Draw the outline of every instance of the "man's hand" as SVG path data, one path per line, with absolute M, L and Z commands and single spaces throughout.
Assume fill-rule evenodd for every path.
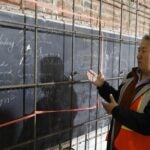
M 112 94 L 110 94 L 110 101 L 111 99 L 110 103 L 106 102 L 102 102 L 104 109 L 106 110 L 108 114 L 111 114 L 114 107 L 115 108 L 117 105 L 118 107 L 118 104 L 115 100 Z
M 95 86 L 100 87 L 102 86 L 104 82 L 104 78 L 102 74 L 100 73 L 99 75 L 95 72 L 93 70 L 89 70 L 88 72 L 87 70 L 87 76 L 90 82 L 92 82 Z

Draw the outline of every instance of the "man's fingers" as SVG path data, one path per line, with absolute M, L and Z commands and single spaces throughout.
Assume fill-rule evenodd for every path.
M 95 76 L 97 76 L 97 73 L 92 70 L 89 70 L 88 72 Z
M 102 102 L 103 107 L 107 112 L 108 113 L 110 114 L 111 113 L 111 109 L 110 104 L 106 102 Z
M 93 81 L 93 75 L 92 75 L 88 72 L 87 71 L 87 76 L 90 81 Z
M 102 102 L 104 101 L 101 102 L 104 108 L 107 108 L 105 107 L 109 104 L 106 102 Z
M 100 76 L 98 77 L 103 77 L 103 74 L 101 72 L 98 74 L 92 70 L 88 70 L 87 73 L 90 74 L 95 77 Z
M 88 71 L 87 74 L 88 79 L 92 82 L 94 82 L 96 79 L 97 78 Z
M 110 98 L 111 102 L 114 106 L 118 106 L 118 104 L 114 98 L 112 94 L 110 94 Z
M 110 94 L 110 97 L 109 95 L 111 102 L 116 103 L 116 102 L 112 94 Z

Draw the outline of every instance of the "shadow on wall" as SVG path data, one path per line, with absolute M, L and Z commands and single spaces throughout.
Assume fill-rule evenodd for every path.
M 36 147 L 40 150 L 59 144 L 68 140 L 71 138 L 71 130 L 66 130 L 64 129 L 68 129 L 73 126 L 73 121 L 75 117 L 76 113 L 74 112 L 55 112 L 57 113 L 53 113 L 38 115 L 36 119 L 36 133 L 37 137 L 46 136 L 48 136 L 47 137 L 42 140 L 37 140 Z M 73 108 L 77 108 L 76 95 L 72 87 L 68 84 L 60 84 L 58 85 L 55 84 L 51 85 L 45 86 L 40 89 L 39 89 L 38 93 L 42 93 L 43 96 L 39 95 L 39 99 L 37 103 L 37 110 L 61 110 Z M 50 82 L 55 81 L 53 82 L 60 81 L 69 80 L 64 74 L 64 65 L 62 61 L 59 57 L 54 56 L 54 57 L 47 56 L 40 61 L 40 82 L 43 83 Z M 28 119 L 24 125 L 24 126 L 19 142 L 27 141 L 28 140 L 33 139 L 34 131 L 34 122 L 33 117 L 32 119 Z M 29 150 L 33 149 L 33 145 L 31 144 L 23 148 L 25 149 L 29 149 Z M 53 134 L 53 136 L 49 136 L 49 135 Z M 71 102 L 72 97 L 73 101 Z M 61 131 L 65 130 L 65 132 Z
M 13 123 L 13 125 L 5 126 L 0 128 L 0 149 L 4 149 L 2 148 L 7 147 L 15 143 L 16 137 L 16 127 Z M 0 108 L 0 124 L 7 122 L 8 122 L 14 119 L 12 116 L 12 115 L 9 111 L 5 110 L 1 110 Z

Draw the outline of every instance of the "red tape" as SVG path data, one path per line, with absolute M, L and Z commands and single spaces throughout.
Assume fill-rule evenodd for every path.
M 40 115 L 48 113 L 52 113 L 67 112 L 74 112 L 83 111 L 92 110 L 98 108 L 99 108 L 99 101 L 97 101 L 97 104 L 93 106 L 89 107 L 81 108 L 72 109 L 58 110 L 50 110 L 40 111 L 36 111 L 33 113 L 29 115 L 22 117 L 18 119 L 17 119 L 7 122 L 0 124 L 0 127 L 8 126 L 9 125 L 20 122 L 24 120 L 26 120 L 33 117 L 37 115 Z
M 64 112 L 71 112 L 84 111 L 89 110 L 96 109 L 96 105 L 93 106 L 85 108 L 69 109 L 65 110 L 54 110 L 40 111 L 35 111 L 37 115 L 38 114 L 39 116 L 39 114 L 52 113 L 57 112 L 55 113 Z
M 17 119 L 4 123 L 0 124 L 0 127 L 2 127 L 10 125 L 24 120 L 34 117 L 36 114 L 34 113 L 20 118 L 18 119 Z

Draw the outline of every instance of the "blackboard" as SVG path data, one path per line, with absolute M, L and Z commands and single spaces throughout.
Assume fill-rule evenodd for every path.
M 117 37 L 119 40 L 119 35 L 116 34 L 104 33 L 105 38 L 103 46 L 104 48 L 104 67 L 103 65 L 104 70 L 104 74 L 106 77 L 107 78 L 115 77 L 119 76 L 123 76 L 127 74 L 135 65 L 134 63 L 136 62 L 135 44 L 133 41 L 132 43 L 128 41 L 121 41 L 121 43 L 118 39 L 117 41 Z M 134 38 L 132 37 L 128 38 L 127 36 L 122 36 L 122 40 L 123 39 L 134 41 Z M 111 67 L 108 67 L 109 66 Z
M 81 81 L 87 80 L 86 71 L 91 68 L 96 71 L 98 71 L 100 67 L 98 66 L 99 62 L 99 39 L 83 37 L 78 35 L 73 36 L 65 33 L 56 33 L 40 29 L 37 30 L 37 43 L 35 43 L 35 29 L 28 26 L 24 27 L 25 26 L 14 27 L 7 25 L 8 26 L 0 25 L 0 86 L 15 85 L 33 84 L 35 76 L 34 70 L 35 66 L 35 44 L 37 44 L 37 84 L 50 82 L 52 83 L 66 81 Z M 67 83 L 63 84 L 54 84 L 47 86 L 42 86 L 34 88 L 30 88 L 7 90 L 0 90 L 0 113 L 8 116 L 8 120 L 1 120 L 1 123 L 28 115 L 34 112 L 34 92 L 36 92 L 36 98 L 37 110 L 60 110 L 69 109 L 84 108 L 96 105 L 97 99 L 97 92 L 95 87 L 88 83 L 80 82 L 73 84 Z M 73 112 L 61 112 L 42 115 L 37 117 L 37 137 L 44 136 L 49 134 L 52 135 L 60 131 L 60 133 L 37 142 L 39 149 L 45 148 L 65 141 L 95 129 L 95 123 L 93 123 L 88 130 L 83 126 L 69 130 L 70 127 L 76 126 L 95 119 L 103 115 L 104 113 L 103 109 L 98 109 L 97 114 L 96 115 L 96 110 Z M 10 126 L 9 130 L 4 127 L 0 129 L 1 134 L 0 141 L 3 140 L 2 130 L 5 135 L 14 135 L 13 140 L 9 144 L 10 139 L 7 139 L 1 143 L 0 147 L 5 147 L 32 139 L 34 134 L 34 119 L 32 118 L 25 121 Z M 104 49 L 104 59 L 103 57 L 104 65 L 104 75 L 107 77 L 116 77 L 121 72 L 118 72 L 119 68 L 119 43 L 105 40 L 103 45 Z M 133 56 L 133 45 L 129 47 L 127 43 L 122 45 L 121 58 L 120 64 L 123 71 L 127 71 L 134 65 Z M 0 15 L 0 20 L 3 21 L 7 20 L 18 21 L 23 23 L 34 24 L 34 19 L 30 17 L 1 12 Z M 62 23 L 38 19 L 38 26 L 49 27 L 66 30 L 71 30 L 72 26 Z M 98 31 L 86 28 L 75 27 L 75 31 L 90 34 L 99 35 Z M 111 33 L 104 33 L 104 35 L 110 37 L 118 37 Z M 117 81 L 110 83 L 117 88 Z M 31 149 L 33 145 L 30 144 L 26 147 Z M 61 132 L 66 129 L 69 129 L 67 131 Z M 129 58 L 130 62 L 127 61 Z

